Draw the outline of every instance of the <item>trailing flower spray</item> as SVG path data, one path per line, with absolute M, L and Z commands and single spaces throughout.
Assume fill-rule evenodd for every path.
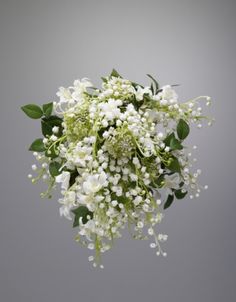
M 38 163 L 31 166 L 34 173 L 27 176 L 35 183 L 42 178 L 48 185 L 48 190 L 40 195 L 51 199 L 51 193 L 58 183 L 61 185 L 60 214 L 72 222 L 77 231 L 76 240 L 92 252 L 88 259 L 96 266 L 103 268 L 101 261 L 101 254 L 111 248 L 115 238 L 121 237 L 121 232 L 127 225 L 133 238 L 140 239 L 149 239 L 151 248 L 155 249 L 157 255 L 167 256 L 160 244 L 166 240 L 168 235 L 159 233 L 156 226 L 163 220 L 163 209 L 167 209 L 175 200 L 184 198 L 189 192 L 190 198 L 199 197 L 200 192 L 208 187 L 197 184 L 198 178 L 201 173 L 200 169 L 194 170 L 190 153 L 185 141 L 190 131 L 190 123 L 196 123 L 198 128 L 202 128 L 202 120 L 206 120 L 210 126 L 213 121 L 202 114 L 202 108 L 199 101 L 204 101 L 207 106 L 211 104 L 210 96 L 201 96 L 183 103 L 179 103 L 177 94 L 171 85 L 160 87 L 156 80 L 150 75 L 151 85 L 146 87 L 122 78 L 114 68 L 110 75 L 102 79 L 102 88 L 97 90 L 87 78 L 74 81 L 74 85 L 67 88 L 61 87 L 57 93 L 59 101 L 45 104 L 41 107 L 31 104 L 21 107 L 26 115 L 33 119 L 40 119 L 43 138 L 36 139 L 29 148 Z

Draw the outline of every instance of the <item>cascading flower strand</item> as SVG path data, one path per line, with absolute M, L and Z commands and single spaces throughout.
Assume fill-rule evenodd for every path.
M 206 121 L 208 125 L 212 125 L 212 119 L 202 114 L 202 100 L 207 107 L 212 103 L 209 96 L 201 96 L 186 102 L 179 102 L 177 94 L 172 85 L 159 86 L 158 82 L 150 75 L 151 85 L 146 87 L 123 78 L 113 69 L 110 75 L 102 79 L 102 89 L 95 88 L 89 79 L 75 80 L 73 85 L 67 88 L 61 87 L 57 93 L 59 100 L 39 106 L 32 104 L 21 107 L 26 115 L 33 119 L 40 119 L 43 138 L 36 139 L 31 145 L 29 149 L 33 154 L 37 163 L 32 165 L 33 174 L 27 175 L 34 183 L 41 179 L 48 184 L 48 190 L 40 195 L 51 199 L 53 191 L 59 182 L 61 188 L 60 209 L 60 215 L 65 217 L 73 223 L 73 228 L 77 229 L 75 240 L 92 251 L 88 258 L 94 265 L 103 268 L 100 255 L 111 248 L 115 238 L 121 237 L 123 229 L 127 226 L 133 238 L 150 240 L 150 247 L 155 249 L 157 255 L 166 256 L 166 252 L 162 249 L 162 242 L 167 241 L 167 235 L 159 233 L 157 225 L 163 220 L 163 210 L 168 208 L 175 200 L 182 199 L 189 193 L 190 198 L 199 197 L 200 192 L 208 187 L 198 184 L 198 178 L 201 173 L 200 169 L 195 170 L 193 164 L 197 159 L 191 159 L 191 153 L 188 149 L 197 149 L 186 146 L 185 141 L 190 131 L 190 125 L 195 123 L 198 128 L 202 128 L 202 121 Z

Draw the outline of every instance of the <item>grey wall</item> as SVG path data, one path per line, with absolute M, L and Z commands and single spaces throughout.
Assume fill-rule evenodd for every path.
M 236 243 L 235 230 L 236 203 L 235 198 L 235 129 L 236 41 L 236 2 L 232 0 L 128 1 L 79 1 L 1 0 L 0 5 L 0 131 L 1 135 L 0 154 L 0 302 L 46 302 L 79 301 L 83 302 L 156 301 L 196 302 L 201 301 L 235 301 L 236 287 L 235 277 L 236 273 L 235 252 Z M 193 130 L 189 143 L 197 143 L 198 166 L 203 170 L 201 181 L 209 185 L 209 189 L 196 200 L 187 199 L 177 202 L 168 210 L 160 228 L 170 236 L 165 246 L 168 253 L 168 258 L 157 258 L 146 242 L 131 241 L 127 236 L 117 242 L 113 250 L 104 255 L 105 271 L 93 270 L 87 262 L 88 252 L 73 241 L 74 232 L 69 222 L 59 217 L 57 199 L 41 201 L 39 194 L 43 186 L 32 186 L 27 178 L 33 159 L 32 155 L 26 150 L 29 143 L 40 134 L 39 124 L 25 117 L 19 109 L 21 105 L 34 102 L 44 103 L 54 99 L 58 86 L 70 84 L 75 78 L 88 76 L 98 85 L 100 75 L 105 75 L 115 66 L 123 75 L 136 81 L 147 83 L 146 72 L 157 76 L 161 83 L 181 83 L 178 92 L 182 100 L 202 94 L 211 95 L 214 101 L 210 112 L 218 120 L 212 128 L 205 127 L 202 131 Z

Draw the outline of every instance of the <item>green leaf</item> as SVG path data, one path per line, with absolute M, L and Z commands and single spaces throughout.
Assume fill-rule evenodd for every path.
M 62 173 L 60 172 L 62 171 L 59 171 L 61 167 L 61 164 L 57 162 L 51 162 L 49 166 L 49 171 L 51 175 L 52 176 L 54 177 Z
M 183 140 L 184 139 L 187 137 L 190 131 L 189 125 L 182 119 L 180 119 L 177 126 L 177 132 L 179 139 Z
M 116 199 L 118 202 L 119 203 L 125 204 L 129 202 L 129 198 L 128 198 L 124 196 L 116 196 Z
M 164 209 L 166 209 L 170 207 L 174 200 L 174 195 L 168 195 L 167 199 L 164 205 Z
M 139 86 L 142 88 L 143 88 L 145 87 L 135 82 L 131 82 L 132 85 L 135 89 L 138 85 Z
M 108 80 L 106 79 L 108 78 L 102 77 L 101 78 L 104 83 L 107 83 Z
M 154 82 L 155 88 L 155 94 L 156 94 L 159 88 L 159 85 L 157 81 L 155 80 L 157 79 L 155 79 L 149 74 L 146 75 Z
M 112 69 L 112 73 L 111 71 L 110 77 L 118 77 L 122 78 L 120 74 L 114 69 Z
M 29 148 L 30 151 L 42 152 L 45 151 L 45 147 L 43 141 L 44 140 L 40 138 L 38 139 L 37 139 L 33 142 Z
M 178 140 L 174 137 L 172 137 L 170 143 L 170 145 L 169 145 L 172 151 L 177 150 L 182 150 L 183 148 L 183 147 L 180 142 L 179 140 Z
M 177 158 L 173 156 L 171 159 L 171 161 L 169 165 L 167 165 L 167 168 L 171 171 L 180 173 L 180 166 L 179 162 Z
M 164 140 L 165 145 L 170 147 L 173 150 L 171 151 L 176 150 L 182 150 L 183 148 L 183 146 L 182 146 L 180 141 L 179 140 L 175 138 L 175 135 L 173 131 L 172 133 L 167 136 Z
M 42 119 L 41 122 L 41 126 L 42 134 L 46 137 L 48 134 L 49 136 L 52 135 L 52 126 Z
M 38 119 L 42 117 L 43 116 L 43 112 L 41 108 L 38 106 L 34 104 L 29 104 L 27 105 L 21 107 L 21 108 L 24 113 L 29 117 L 33 119 Z
M 153 85 L 153 84 L 152 82 L 150 88 L 152 92 L 153 95 L 155 93 Z
M 175 138 L 175 135 L 173 131 L 172 133 L 167 136 L 164 140 L 165 145 L 170 147 L 170 143 L 173 138 Z
M 62 120 L 63 122 L 62 118 L 59 117 L 55 115 L 51 115 L 53 116 L 43 118 L 43 120 L 52 126 L 52 127 L 57 126 L 61 126 Z
M 135 189 L 137 185 L 136 181 L 130 181 L 129 184 L 130 189 Z M 124 181 L 123 183 L 123 187 L 125 190 L 126 186 L 126 184 Z M 117 197 L 115 193 L 114 198 L 115 200 Z
M 92 219 L 93 217 L 93 212 L 89 211 L 87 207 L 85 206 L 79 206 L 79 207 L 71 211 L 75 214 L 74 220 L 73 227 L 75 227 L 79 226 L 79 220 L 81 216 L 82 218 L 82 222 L 85 224 L 88 220 L 87 216 L 89 215 Z
M 71 187 L 75 182 L 77 177 L 78 177 L 79 174 L 77 170 L 73 170 L 75 171 L 69 171 L 71 175 L 70 176 L 69 186 Z
M 183 187 L 184 183 L 183 181 L 179 183 L 179 186 L 180 188 Z
M 43 107 L 43 112 L 46 117 L 47 117 L 51 116 L 53 108 L 53 102 L 45 104 L 41 107 Z
M 56 116 L 53 115 L 48 117 L 42 118 L 41 123 L 41 128 L 42 132 L 45 137 L 48 135 L 51 136 L 53 134 L 52 130 L 54 126 L 58 126 L 59 127 L 59 131 L 58 135 L 61 136 L 62 132 L 62 126 L 61 128 L 62 120 L 60 117 Z
M 175 190 L 175 197 L 178 199 L 183 199 L 185 197 L 188 192 L 186 191 L 187 192 L 182 192 L 182 189 L 178 189 L 180 190 Z

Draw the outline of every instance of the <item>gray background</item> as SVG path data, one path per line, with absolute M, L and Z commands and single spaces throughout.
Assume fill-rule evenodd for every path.
M 236 265 L 235 213 L 236 209 L 235 194 L 235 104 L 236 2 L 232 0 L 164 1 L 78 1 L 0 0 L 0 103 L 0 129 L 1 133 L 0 154 L 1 167 L 0 178 L 1 195 L 0 212 L 0 301 L 44 302 L 79 301 L 83 302 L 156 301 L 196 302 L 201 301 L 235 301 L 236 286 L 235 281 Z M 168 258 L 157 258 L 146 242 L 131 241 L 126 234 L 124 239 L 118 240 L 113 250 L 104 255 L 105 270 L 93 270 L 87 261 L 88 251 L 77 245 L 73 240 L 74 233 L 69 222 L 59 217 L 57 196 L 52 200 L 41 200 L 39 194 L 44 186 L 32 186 L 27 178 L 33 158 L 26 148 L 32 140 L 40 135 L 39 123 L 26 118 L 19 109 L 21 105 L 34 102 L 41 104 L 55 99 L 55 94 L 59 85 L 70 85 L 74 79 L 88 76 L 98 85 L 100 76 L 108 73 L 115 66 L 125 77 L 148 84 L 145 74 L 150 73 L 157 77 L 161 83 L 180 83 L 178 90 L 181 99 L 185 100 L 191 97 L 203 94 L 211 95 L 214 101 L 210 112 L 217 120 L 213 128 L 205 127 L 202 131 L 193 130 L 189 143 L 197 143 L 198 166 L 204 171 L 200 181 L 209 185 L 209 189 L 196 200 L 185 199 L 177 202 L 167 211 L 159 230 L 170 235 L 165 247 L 168 253 Z

